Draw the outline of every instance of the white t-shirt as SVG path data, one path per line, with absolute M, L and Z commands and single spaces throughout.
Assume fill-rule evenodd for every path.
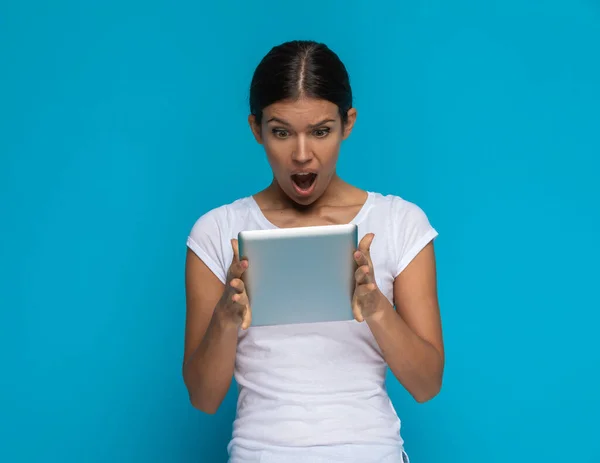
M 234 376 L 238 385 L 239 394 L 232 438 L 228 447 L 231 462 L 344 462 L 379 463 L 408 461 L 400 433 L 400 421 L 385 389 L 386 362 L 366 322 L 349 321 L 281 326 L 252 327 L 239 333 Z M 358 225 L 359 241 L 367 232 L 376 234 L 370 247 L 378 288 L 393 304 L 393 281 L 410 262 L 437 234 L 424 213 L 418 206 L 397 196 L 369 192 L 367 200 L 352 222 Z M 223 283 L 233 256 L 230 242 L 240 231 L 276 228 L 263 214 L 252 197 L 247 197 L 209 211 L 197 220 L 187 240 L 187 245 L 214 273 Z

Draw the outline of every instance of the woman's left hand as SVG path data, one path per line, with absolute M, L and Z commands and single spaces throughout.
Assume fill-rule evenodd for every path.
M 370 254 L 370 250 L 371 244 L 374 238 L 374 234 L 370 233 L 363 237 L 359 244 L 358 249 L 354 254 L 354 259 L 358 266 L 355 272 L 355 288 L 352 300 L 352 308 L 355 319 L 359 322 L 364 321 L 379 311 L 381 307 L 380 301 L 383 296 L 376 283 L 373 265 Z

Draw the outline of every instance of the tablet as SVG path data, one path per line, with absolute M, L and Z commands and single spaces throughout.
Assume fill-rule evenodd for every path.
M 239 252 L 240 258 L 247 258 L 249 265 L 243 276 L 252 312 L 252 326 L 261 326 L 353 320 L 351 301 L 355 285 L 354 274 L 357 267 L 352 255 L 358 247 L 358 232 L 356 224 L 335 225 L 243 231 L 238 234 Z

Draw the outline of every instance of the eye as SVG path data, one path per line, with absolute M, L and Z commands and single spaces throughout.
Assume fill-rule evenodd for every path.
M 289 132 L 285 129 L 277 128 L 273 128 L 272 131 L 276 138 L 284 139 L 288 137 L 289 136 Z
M 330 133 L 330 129 L 331 128 L 325 127 L 317 129 L 316 128 L 313 132 L 313 135 L 318 138 L 323 138 L 329 134 Z

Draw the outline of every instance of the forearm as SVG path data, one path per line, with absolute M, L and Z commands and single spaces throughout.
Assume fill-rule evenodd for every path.
M 443 360 L 441 355 L 435 347 L 417 335 L 394 309 L 387 299 L 382 295 L 379 310 L 366 320 L 376 340 L 391 371 L 398 380 L 418 402 L 424 402 L 434 397 L 439 391 L 441 387 L 443 370 Z
M 225 396 L 230 386 L 234 370 L 238 329 L 237 325 L 219 315 L 216 309 L 201 343 L 185 364 L 183 370 L 184 381 L 187 387 L 192 404 L 197 408 L 207 413 L 215 413 Z

